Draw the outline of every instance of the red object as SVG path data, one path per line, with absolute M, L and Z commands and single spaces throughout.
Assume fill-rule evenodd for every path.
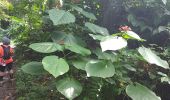
M 0 58 L 1 56 L 0 61 L 2 63 L 8 64 L 12 62 L 13 62 L 13 58 L 11 56 L 9 59 L 5 60 L 1 57 L 5 54 L 4 53 L 2 46 L 1 45 L 0 47 Z M 10 52 L 12 56 L 14 52 L 12 48 L 10 46 Z M 3 46 L 8 47 L 8 45 L 3 45 Z
M 131 31 L 132 29 L 128 26 L 120 26 L 119 30 L 122 31 Z

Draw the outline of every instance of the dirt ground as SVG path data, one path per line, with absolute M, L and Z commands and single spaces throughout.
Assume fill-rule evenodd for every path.
M 9 77 L 10 76 L 5 74 L 1 72 L 0 71 L 0 76 L 4 76 L 4 77 L 3 81 L 0 81 L 0 100 L 16 100 L 16 85 L 15 78 L 10 79 Z

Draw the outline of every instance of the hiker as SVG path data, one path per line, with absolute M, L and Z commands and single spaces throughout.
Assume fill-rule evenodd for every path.
M 13 72 L 12 68 L 13 62 L 13 58 L 12 57 L 13 53 L 14 53 L 12 48 L 8 45 L 10 45 L 10 39 L 6 37 L 3 37 L 2 39 L 2 43 L 4 44 L 0 45 L 0 74 L 1 72 L 0 77 L 0 81 L 2 81 L 4 76 L 8 74 L 9 72 L 10 75 L 10 79 L 12 76 Z

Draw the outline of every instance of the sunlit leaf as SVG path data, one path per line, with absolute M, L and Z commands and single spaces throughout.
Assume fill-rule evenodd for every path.
M 110 36 L 104 40 L 100 42 L 100 46 L 101 46 L 103 52 L 109 50 L 118 50 L 123 48 L 127 46 L 127 41 L 121 37 L 116 36 L 112 37 L 114 36 Z
M 75 21 L 75 16 L 69 12 L 62 10 L 55 9 L 51 9 L 50 11 L 49 9 L 49 14 L 50 18 L 53 22 L 54 25 L 58 25 L 65 24 L 74 23 Z
M 33 75 L 40 75 L 46 73 L 46 71 L 45 71 L 41 62 L 30 62 L 26 64 L 21 67 L 22 70 L 26 73 Z
M 111 62 L 110 61 L 96 60 L 91 60 L 91 61 L 87 63 L 85 69 L 88 77 L 92 76 L 105 78 L 110 77 L 112 77 L 115 73 L 115 68 Z
M 157 96 L 156 95 L 155 93 L 150 90 L 146 87 L 138 83 L 134 83 L 136 84 L 131 84 L 126 87 L 126 92 L 129 97 L 130 97 L 134 100 L 161 100 L 161 98 Z
M 7 10 L 12 9 L 13 9 L 13 5 L 7 0 L 1 0 L 0 3 L 0 9 L 9 9 Z
M 166 5 L 167 4 L 167 0 L 162 0 L 162 2 Z
M 170 84 L 170 78 L 167 76 L 163 77 L 161 77 L 161 82 L 168 82 L 166 83 Z
M 64 78 L 66 79 L 59 80 L 56 84 L 57 90 L 67 98 L 67 99 L 72 100 L 81 94 L 82 90 L 82 86 L 79 82 L 74 79 L 70 78 Z
M 61 58 L 59 58 L 56 56 L 47 56 L 43 58 L 42 63 L 44 67 L 45 71 L 46 70 L 56 78 L 57 77 L 64 74 L 64 73 L 68 72 L 69 68 L 69 66 L 65 60 Z
M 159 27 L 158 29 L 159 33 L 167 30 L 165 26 L 159 26 Z
M 131 31 L 127 31 L 126 34 L 131 37 L 138 40 L 142 40 L 135 32 Z
M 100 33 L 102 35 L 109 35 L 109 33 L 107 29 L 103 27 L 101 27 L 92 23 L 87 22 L 86 21 L 85 26 L 89 28 L 88 29 L 94 33 L 97 33 L 95 34 Z
M 169 69 L 169 63 L 168 65 L 167 61 L 163 60 L 153 52 L 149 49 L 144 47 L 140 47 L 138 50 L 138 51 L 143 57 L 146 61 L 152 64 L 155 64 L 166 69 Z
M 20 18 L 14 16 L 10 16 L 11 20 L 17 22 L 21 24 L 22 23 L 24 23 L 24 20 Z

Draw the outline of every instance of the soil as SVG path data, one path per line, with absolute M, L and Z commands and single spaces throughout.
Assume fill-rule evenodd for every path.
M 15 78 L 11 79 L 10 80 L 9 76 L 5 76 L 3 81 L 0 81 L 0 100 L 16 100 L 16 85 Z

